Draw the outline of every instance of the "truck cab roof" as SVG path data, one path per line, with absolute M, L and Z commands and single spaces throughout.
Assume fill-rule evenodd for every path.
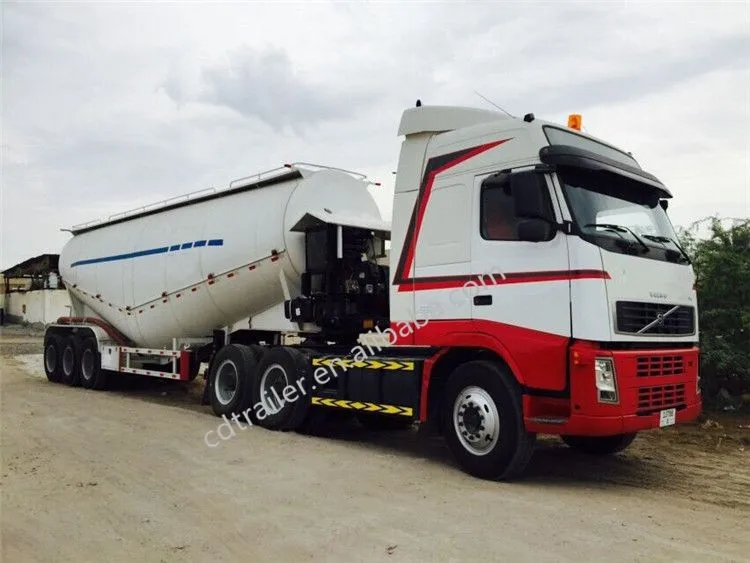
M 421 106 L 408 109 L 403 112 L 398 131 L 398 136 L 406 136 L 424 133 L 439 133 L 490 122 L 512 119 L 508 116 L 498 112 L 482 109 L 457 106 Z

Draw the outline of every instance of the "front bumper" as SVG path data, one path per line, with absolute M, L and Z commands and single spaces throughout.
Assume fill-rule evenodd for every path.
M 658 428 L 660 417 L 658 412 L 643 416 L 635 415 L 601 416 L 572 415 L 563 426 L 558 426 L 553 430 L 547 425 L 546 430 L 531 430 L 534 431 L 570 435 L 593 436 L 604 436 L 642 431 Z M 677 411 L 676 424 L 686 423 L 695 420 L 701 412 L 703 406 L 698 402 L 684 407 Z
M 699 351 L 698 347 L 650 350 L 605 350 L 591 343 L 577 343 L 571 348 L 569 396 L 562 414 L 559 401 L 554 409 L 563 416 L 537 416 L 544 411 L 545 399 L 525 399 L 526 424 L 529 431 L 541 433 L 593 436 L 603 436 L 647 430 L 660 427 L 660 411 L 672 408 L 676 410 L 676 425 L 696 420 L 702 409 L 701 397 L 698 389 Z M 600 403 L 595 381 L 594 359 L 604 357 L 613 359 L 617 383 L 617 403 Z

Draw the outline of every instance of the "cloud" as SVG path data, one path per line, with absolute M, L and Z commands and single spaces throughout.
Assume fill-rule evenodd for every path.
M 302 130 L 305 125 L 312 125 L 331 120 L 344 120 L 351 117 L 355 109 L 365 107 L 373 101 L 373 96 L 348 88 L 343 84 L 338 85 L 325 82 L 316 83 L 295 69 L 287 51 L 276 46 L 258 50 L 247 45 L 227 54 L 226 64 L 209 66 L 201 71 L 201 82 L 191 93 L 174 74 L 165 82 L 165 90 L 171 98 L 178 102 L 194 101 L 229 108 L 244 116 L 257 118 L 278 131 L 288 127 L 296 131 Z

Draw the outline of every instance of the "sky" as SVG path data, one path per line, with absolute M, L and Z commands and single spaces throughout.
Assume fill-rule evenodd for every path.
M 71 236 L 60 229 L 210 186 L 224 187 L 233 179 L 295 161 L 315 162 L 364 172 L 384 185 L 370 188 L 386 219 L 390 219 L 392 190 L 401 140 L 396 134 L 401 113 L 420 99 L 426 105 L 458 105 L 493 109 L 476 91 L 516 116 L 532 112 L 539 118 L 565 124 L 570 113 L 582 113 L 585 131 L 633 153 L 643 168 L 659 177 L 674 193 L 669 212 L 675 226 L 686 226 L 705 216 L 750 217 L 750 2 L 403 2 L 329 3 L 268 3 L 2 2 L 2 182 L 0 198 L 0 270 L 40 253 L 58 253 Z

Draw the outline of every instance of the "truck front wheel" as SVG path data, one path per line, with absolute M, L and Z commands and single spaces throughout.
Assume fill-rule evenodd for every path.
M 635 439 L 637 433 L 630 433 L 601 437 L 571 436 L 561 436 L 562 441 L 573 449 L 591 455 L 608 455 L 620 452 L 626 449 Z
M 444 434 L 449 447 L 460 466 L 469 474 L 486 479 L 511 479 L 522 474 L 532 454 L 536 435 L 526 431 L 524 424 L 520 390 L 515 380 L 504 367 L 490 361 L 472 361 L 461 365 L 452 373 L 446 384 L 443 407 Z

